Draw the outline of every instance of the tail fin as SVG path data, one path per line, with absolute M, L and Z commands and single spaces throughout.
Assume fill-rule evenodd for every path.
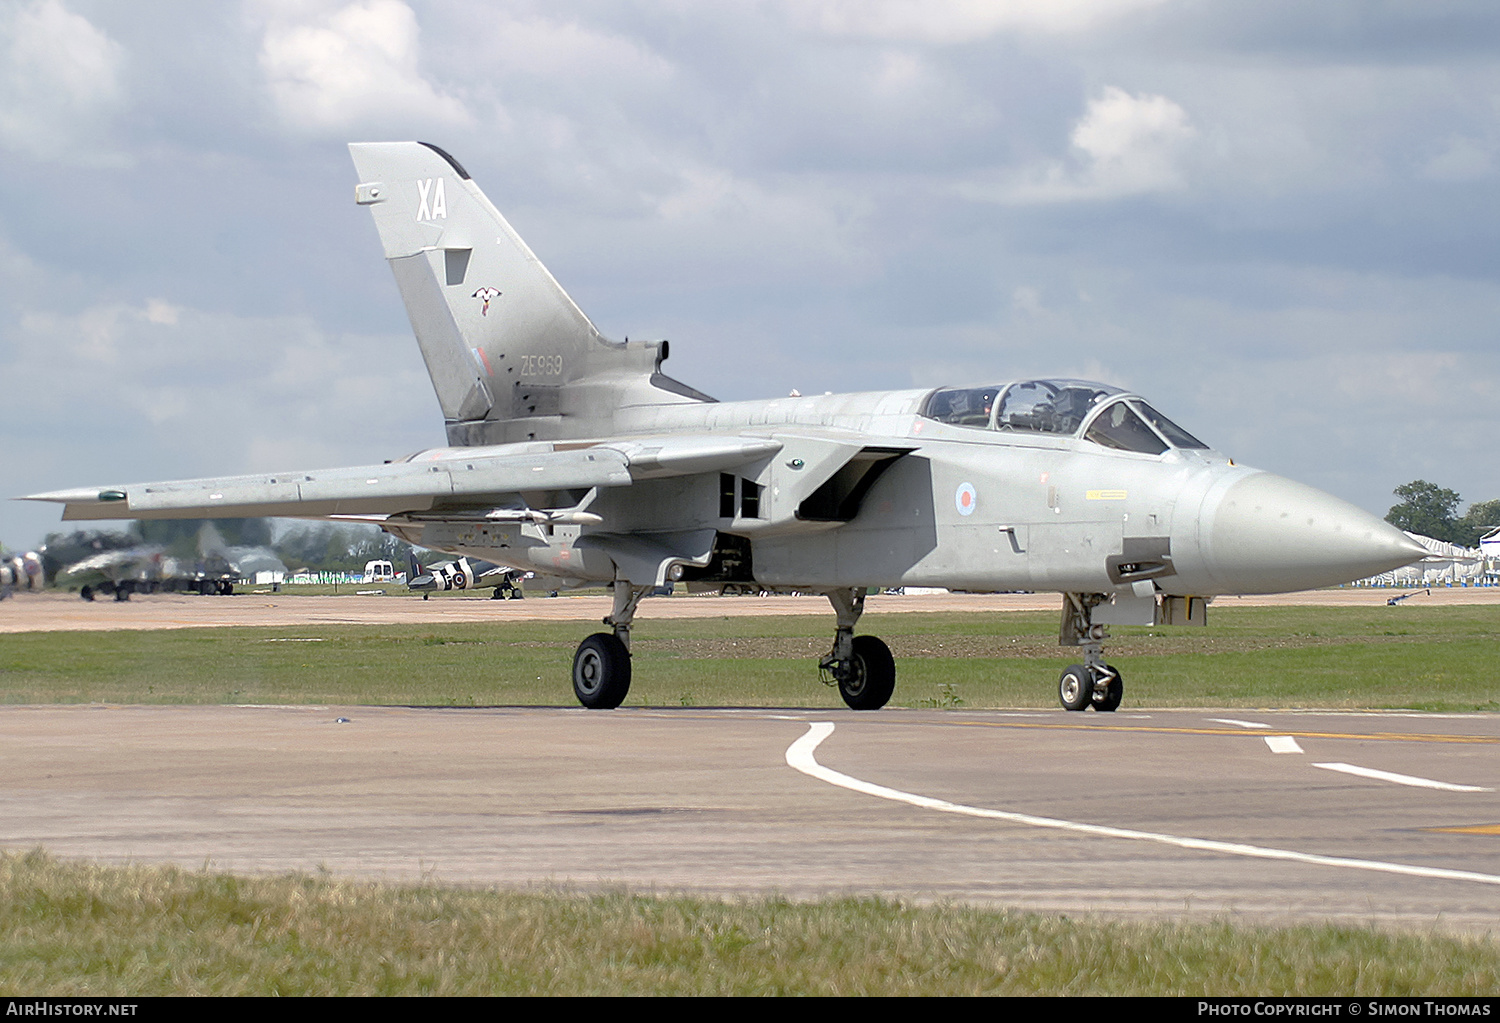
M 448 426 L 450 444 L 472 444 L 571 434 L 559 419 L 568 414 L 566 390 L 590 377 L 619 379 L 624 370 L 653 376 L 666 352 L 666 343 L 624 345 L 606 341 L 455 160 L 437 146 L 416 142 L 350 144 L 360 181 L 355 200 L 371 209 Z M 656 402 L 705 398 L 679 386 L 662 391 Z M 598 416 L 600 394 L 577 404 Z

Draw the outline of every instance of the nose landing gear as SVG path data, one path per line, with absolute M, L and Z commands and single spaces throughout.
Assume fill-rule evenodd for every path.
M 1071 665 L 1063 672 L 1059 682 L 1059 695 L 1062 706 L 1068 711 L 1083 711 L 1092 706 L 1098 711 L 1111 712 L 1118 708 L 1123 698 L 1123 680 L 1117 668 L 1102 662 L 1094 665 L 1082 664 Z
M 1099 711 L 1112 712 L 1119 707 L 1123 697 L 1123 679 L 1118 669 L 1104 662 L 1103 650 L 1108 634 L 1106 626 L 1092 622 L 1092 609 L 1109 598 L 1100 594 L 1065 593 L 1059 645 L 1080 647 L 1084 655 L 1084 663 L 1068 666 L 1059 679 L 1059 696 L 1062 706 L 1068 711 L 1082 711 L 1091 706 Z

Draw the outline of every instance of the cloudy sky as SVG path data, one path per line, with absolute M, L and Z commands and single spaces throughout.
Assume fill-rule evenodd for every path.
M 1488 0 L 808 0 L 535 2 L 249 0 L 239 3 L 0 0 L 0 456 L 7 495 L 71 486 L 379 461 L 443 442 L 441 417 L 367 212 L 355 206 L 346 141 L 419 138 L 452 151 L 606 335 L 673 339 L 670 373 L 724 400 L 1071 374 L 1129 386 L 1235 459 L 1308 482 L 1383 515 L 1395 486 L 1421 476 L 1475 501 L 1500 497 L 1500 9 Z M 57 508 L 0 501 L 0 542 L 26 547 L 57 526 Z

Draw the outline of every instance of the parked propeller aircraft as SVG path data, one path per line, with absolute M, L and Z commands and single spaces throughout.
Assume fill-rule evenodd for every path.
M 464 557 L 427 566 L 419 565 L 414 552 L 411 556 L 407 584 L 409 589 L 423 592 L 424 601 L 434 591 L 470 590 L 493 586 L 492 599 L 521 599 L 523 595 L 521 586 L 522 578 L 530 574 L 491 562 Z
M 1392 526 L 1323 492 L 1234 462 L 1169 420 L 1142 397 L 1111 386 L 1074 379 L 1015 380 L 991 384 L 722 403 L 662 373 L 669 342 L 615 342 L 602 337 L 456 161 L 435 145 L 405 142 L 354 144 L 355 202 L 370 209 L 445 417 L 448 445 L 386 464 L 157 483 L 97 486 L 30 496 L 64 504 L 64 520 L 233 516 L 351 517 L 374 522 L 410 543 L 536 572 L 551 586 L 607 584 L 615 597 L 606 631 L 584 638 L 573 659 L 574 694 L 588 708 L 618 707 L 631 685 L 630 629 L 642 595 L 677 580 L 699 590 L 741 586 L 826 593 L 835 613 L 834 641 L 818 667 L 851 708 L 878 709 L 892 696 L 897 669 L 886 643 L 855 631 L 869 587 L 936 586 L 969 591 L 1048 590 L 1063 594 L 1060 641 L 1083 654 L 1059 679 L 1059 697 L 1069 710 L 1118 708 L 1124 681 L 1103 656 L 1108 624 L 1202 625 L 1213 595 L 1278 592 L 1336 584 L 1407 563 L 1427 552 Z

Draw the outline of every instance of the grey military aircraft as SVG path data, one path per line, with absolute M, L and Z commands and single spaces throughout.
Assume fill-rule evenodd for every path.
M 1278 592 L 1336 584 L 1405 564 L 1426 552 L 1395 528 L 1331 495 L 1235 462 L 1177 425 L 1137 394 L 1080 379 L 1027 379 L 976 385 L 721 403 L 663 373 L 668 341 L 611 341 L 600 334 L 456 161 L 436 145 L 406 142 L 350 145 L 359 178 L 354 197 L 373 217 L 446 421 L 447 444 L 385 464 L 143 484 L 110 484 L 30 496 L 63 504 L 66 520 L 234 516 L 352 517 L 370 521 L 413 544 L 535 572 L 552 587 L 607 584 L 614 594 L 607 630 L 584 638 L 573 659 L 573 691 L 586 708 L 618 707 L 631 686 L 631 627 L 642 596 L 679 580 L 695 591 L 739 587 L 825 593 L 835 613 L 834 641 L 818 667 L 852 709 L 878 709 L 892 696 L 897 668 L 884 641 L 854 632 L 871 587 L 933 586 L 970 591 L 1042 590 L 1062 593 L 1060 642 L 1082 653 L 1060 676 L 1058 696 L 1069 710 L 1114 710 L 1124 694 L 1122 676 L 1103 656 L 1110 624 L 1201 625 L 1214 595 Z
M 84 601 L 93 601 L 101 593 L 118 601 L 128 601 L 133 593 L 186 592 L 207 595 L 233 595 L 236 581 L 261 571 L 286 571 L 286 567 L 274 552 L 263 546 L 229 546 L 212 523 L 205 522 L 198 531 L 196 559 L 172 556 L 162 544 L 150 544 L 102 551 L 58 571 L 57 580 L 62 585 L 80 587 L 79 594 Z

